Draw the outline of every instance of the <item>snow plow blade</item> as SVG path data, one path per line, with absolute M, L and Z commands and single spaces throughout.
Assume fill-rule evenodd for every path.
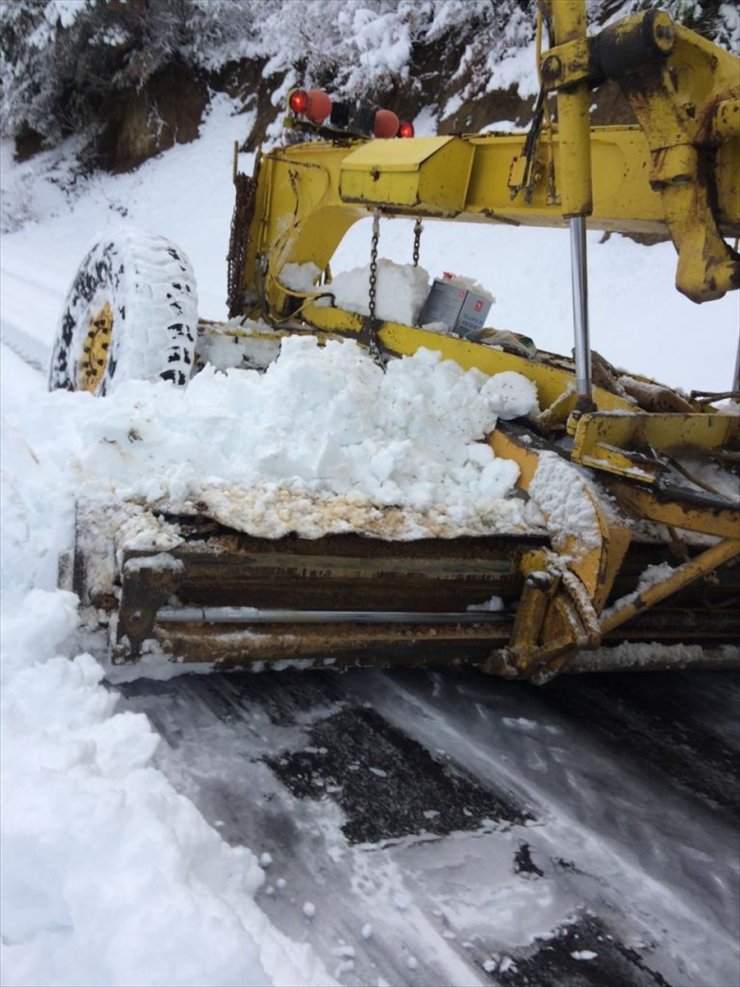
M 516 599 L 522 589 L 521 561 L 527 551 L 546 542 L 542 535 L 391 542 L 351 535 L 332 535 L 314 540 L 291 537 L 272 540 L 223 529 L 204 518 L 176 518 L 185 541 L 169 552 L 123 551 L 117 581 L 120 594 L 112 651 L 114 664 L 138 661 L 146 652 L 158 651 L 179 662 L 212 664 L 219 668 L 241 668 L 266 662 L 307 661 L 323 664 L 413 664 L 457 660 L 480 661 L 509 638 L 513 619 L 511 612 L 466 609 L 496 598 Z M 78 551 L 75 562 L 75 589 L 98 609 L 110 608 L 115 598 L 91 595 L 85 584 L 91 561 Z
M 567 609 L 544 565 L 555 557 L 544 534 L 387 541 L 350 534 L 311 539 L 290 536 L 278 539 L 260 538 L 226 528 L 204 515 L 156 517 L 156 522 L 178 530 L 179 544 L 166 550 L 127 548 L 118 530 L 104 551 L 98 532 L 111 522 L 92 523 L 89 511 L 80 525 L 73 569 L 75 590 L 107 628 L 107 640 L 99 644 L 115 665 L 152 664 L 161 668 L 162 662 L 217 670 L 366 665 L 407 666 L 467 663 L 493 674 L 544 681 L 559 671 L 605 671 L 619 668 L 730 667 L 738 664 L 738 649 L 727 646 L 737 632 L 740 567 L 709 561 L 716 573 L 711 582 L 693 579 L 656 606 L 630 591 L 648 565 L 667 564 L 671 554 L 665 546 L 632 544 L 624 556 L 596 630 L 589 632 L 587 614 L 569 639 L 563 630 L 585 604 L 570 587 L 571 610 Z M 736 559 L 739 543 L 719 542 L 719 558 Z M 703 572 L 705 551 L 696 550 L 688 562 Z M 620 607 L 632 607 L 626 621 L 619 619 Z

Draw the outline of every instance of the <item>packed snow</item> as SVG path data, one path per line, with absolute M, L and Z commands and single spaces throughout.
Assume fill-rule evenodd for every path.
M 559 550 L 565 549 L 567 538 L 573 537 L 583 552 L 599 544 L 599 521 L 595 504 L 596 497 L 591 491 L 591 484 L 587 478 L 577 473 L 557 453 L 546 451 L 539 455 L 537 468 L 530 486 L 531 495 L 548 517 L 548 523 L 555 534 L 554 545 Z
M 409 268 L 381 258 L 378 262 L 376 316 L 381 319 L 395 321 L 407 325 L 416 325 L 423 305 L 429 292 L 429 274 L 423 267 Z M 360 267 L 337 275 L 330 286 L 330 290 L 338 307 L 369 315 L 369 267 Z
M 330 984 L 349 971 L 352 956 L 343 954 L 331 971 L 308 943 L 281 932 L 255 900 L 271 864 L 264 855 L 228 845 L 153 764 L 159 739 L 143 715 L 115 712 L 116 698 L 102 685 L 102 669 L 76 646 L 77 601 L 57 586 L 57 557 L 72 545 L 75 500 L 80 493 L 116 504 L 129 499 L 183 504 L 205 495 L 216 505 L 233 483 L 248 485 L 274 506 L 277 488 L 289 494 L 283 518 L 277 509 L 247 522 L 273 535 L 302 528 L 310 498 L 380 505 L 487 531 L 533 523 L 509 494 L 517 476 L 481 441 L 500 418 L 529 413 L 533 407 L 531 388 L 506 375 L 488 380 L 423 352 L 382 372 L 350 342 L 320 348 L 312 338 L 289 339 L 266 372 L 205 370 L 182 392 L 167 384 L 126 383 L 110 400 L 46 390 L 45 372 L 65 292 L 93 237 L 126 219 L 180 242 L 194 263 L 203 316 L 223 316 L 224 251 L 231 207 L 231 143 L 248 128 L 225 98 L 215 101 L 199 142 L 176 148 L 131 174 L 80 179 L 53 151 L 16 165 L 7 144 L 2 147 L 2 413 L 3 417 L 2 636 L 2 956 L 4 984 Z M 699 309 L 671 291 L 675 254 L 668 243 L 649 250 L 615 236 L 602 245 L 594 234 L 590 242 L 595 346 L 609 359 L 687 387 L 726 388 L 734 353 L 736 301 Z M 543 349 L 569 349 L 570 288 L 561 231 L 457 230 L 431 222 L 421 242 L 425 266 L 435 276 L 450 267 L 484 284 L 497 295 L 496 325 L 532 334 Z M 390 222 L 381 234 L 381 252 L 390 263 L 408 262 L 412 235 L 409 224 Z M 339 252 L 348 271 L 363 267 L 369 254 L 367 223 L 353 230 Z M 306 896 L 302 916 L 315 922 L 314 901 Z

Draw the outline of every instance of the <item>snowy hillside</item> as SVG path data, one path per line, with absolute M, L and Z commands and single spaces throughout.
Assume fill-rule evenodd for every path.
M 163 475 L 188 494 L 199 466 L 221 479 L 247 475 L 243 448 L 256 449 L 266 465 L 257 480 L 283 475 L 308 487 L 332 473 L 369 483 L 363 494 L 420 509 L 428 498 L 475 513 L 477 497 L 504 494 L 512 478 L 470 449 L 501 413 L 501 398 L 480 380 L 420 356 L 397 372 L 397 389 L 385 399 L 416 410 L 396 417 L 395 446 L 383 449 L 385 419 L 356 412 L 378 404 L 370 362 L 348 345 L 322 375 L 311 344 L 289 345 L 269 385 L 206 373 L 185 399 L 165 385 L 133 385 L 109 399 L 46 390 L 47 367 L 65 293 L 91 241 L 125 221 L 180 243 L 194 264 L 202 317 L 225 318 L 225 256 L 232 202 L 231 149 L 253 124 L 224 94 L 213 100 L 199 140 L 177 146 L 126 175 L 78 175 L 70 143 L 17 164 L 10 142 L 2 143 L 2 246 L 0 292 L 2 439 L 2 754 L 3 788 L 2 942 L 3 984 L 24 984 L 355 984 L 354 953 L 371 948 L 384 914 L 397 959 L 375 981 L 422 984 L 438 974 L 452 984 L 489 983 L 491 970 L 507 973 L 506 956 L 488 954 L 471 964 L 441 950 L 444 942 L 399 876 L 398 847 L 383 856 L 383 900 L 360 894 L 344 942 L 325 939 L 315 895 L 327 901 L 326 875 L 304 874 L 287 920 L 279 922 L 263 899 L 281 891 L 275 861 L 263 846 L 227 841 L 155 762 L 159 736 L 141 711 L 121 708 L 92 656 L 80 652 L 75 598 L 57 588 L 57 557 L 72 546 L 75 497 L 92 486 L 96 495 L 138 493 Z M 698 307 L 673 290 L 675 251 L 670 243 L 647 248 L 625 238 L 589 235 L 592 344 L 608 361 L 686 389 L 725 389 L 730 383 L 737 342 L 737 297 Z M 427 224 L 420 259 L 432 278 L 450 270 L 481 282 L 497 298 L 487 322 L 531 336 L 543 350 L 570 350 L 570 277 L 566 232 Z M 736 863 L 717 824 L 717 845 L 727 849 L 729 878 L 717 888 L 709 865 L 707 901 L 693 888 L 682 897 L 647 879 L 618 840 L 587 851 L 604 861 L 614 888 L 667 927 L 666 964 L 688 984 L 730 982 L 736 960 L 731 931 Z M 520 883 L 505 903 L 484 903 L 501 914 L 501 937 L 514 944 L 529 941 L 566 917 L 574 899 Z M 380 254 L 401 263 L 410 261 L 413 239 L 410 223 L 389 220 L 381 229 Z M 368 263 L 370 229 L 362 222 L 342 245 L 335 273 Z M 456 843 L 467 882 L 475 882 L 475 845 Z M 505 730 L 535 733 L 513 697 Z M 568 842 L 565 807 L 545 835 L 555 848 Z M 348 424 L 358 431 L 364 457 L 352 458 L 338 432 Z M 204 778 L 229 751 L 229 740 L 217 735 L 212 764 L 202 746 Z M 255 748 L 268 747 L 280 728 L 254 727 Z M 351 854 L 357 874 L 373 865 L 337 841 L 333 855 Z M 418 873 L 437 866 L 420 842 L 414 851 Z M 359 690 L 380 707 L 385 693 L 369 678 Z M 426 956 L 407 948 L 396 925 L 405 922 Z M 491 881 L 508 872 L 502 858 L 484 858 Z M 257 799 L 264 769 L 249 762 L 249 782 Z M 597 954 L 574 945 L 572 962 L 585 964 Z M 599 770 L 596 754 L 579 765 L 585 779 Z M 251 402 L 250 431 L 239 431 L 245 402 Z M 433 453 L 438 486 L 422 470 Z M 292 417 L 306 410 L 305 433 L 293 428 Z M 133 429 L 146 440 L 136 450 L 126 445 Z M 696 835 L 676 820 L 682 846 Z M 431 722 L 427 713 L 417 719 L 420 738 Z M 251 171 L 252 155 L 241 154 L 240 168 Z M 668 853 L 661 879 L 677 867 Z M 512 500 L 507 523 L 521 523 Z M 516 849 L 516 838 L 506 829 L 506 849 Z M 482 905 L 471 899 L 465 921 Z M 525 833 L 527 815 L 512 817 Z M 318 833 L 327 820 L 308 820 Z M 308 360 L 317 379 L 302 373 Z
M 172 0 L 161 3 L 110 3 L 105 0 L 4 0 L 0 5 L 0 135 L 15 139 L 20 157 L 30 156 L 71 136 L 77 140 L 76 154 L 83 169 L 129 170 L 163 149 L 193 140 L 214 94 L 227 94 L 254 117 L 240 136 L 250 150 L 277 136 L 286 95 L 292 86 L 325 87 L 336 99 L 387 106 L 408 120 L 422 112 L 441 133 L 475 132 L 512 122 L 523 128 L 530 120 L 538 84 L 533 70 L 536 0 L 307 0 L 297 9 L 294 0 Z M 680 23 L 730 49 L 737 48 L 739 27 L 737 6 L 718 0 L 664 0 L 662 6 Z M 593 92 L 592 119 L 595 124 L 633 123 L 633 113 L 612 83 Z M 587 11 L 591 32 L 646 7 L 646 0 L 588 0 Z

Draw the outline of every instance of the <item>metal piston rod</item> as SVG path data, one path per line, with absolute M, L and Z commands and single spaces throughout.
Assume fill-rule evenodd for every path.
M 568 220 L 570 233 L 571 268 L 577 395 L 576 409 L 580 412 L 592 411 L 591 360 L 589 336 L 586 245 L 586 216 L 592 213 L 591 135 L 589 113 L 590 94 L 587 82 L 582 80 L 557 92 L 559 144 L 559 173 L 558 182 L 564 219 Z M 553 25 L 556 45 L 586 42 L 586 3 L 564 4 L 550 0 L 548 5 Z
M 354 623 L 358 624 L 377 623 L 431 624 L 439 623 L 474 624 L 511 622 L 512 616 L 501 611 L 428 612 L 332 610 L 259 609 L 248 607 L 185 607 L 175 608 L 165 607 L 158 610 L 156 616 L 157 622 L 170 623 L 180 623 L 201 622 L 209 624 L 247 624 Z
M 587 256 L 585 215 L 579 215 L 569 218 L 570 235 L 572 295 L 573 303 L 574 349 L 576 373 L 577 401 L 576 405 L 579 411 L 586 412 L 592 410 L 591 352 L 589 330 Z

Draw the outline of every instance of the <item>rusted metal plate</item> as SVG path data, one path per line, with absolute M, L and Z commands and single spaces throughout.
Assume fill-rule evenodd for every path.
M 393 542 L 353 535 L 332 535 L 313 540 L 293 536 L 272 540 L 241 534 L 201 516 L 172 519 L 178 540 L 166 551 L 121 550 L 117 557 L 115 591 L 120 594 L 120 607 L 114 596 L 88 600 L 118 617 L 114 662 L 135 662 L 146 653 L 161 654 L 161 660 L 224 669 L 273 666 L 282 664 L 411 666 L 465 662 L 494 668 L 489 658 L 510 647 L 515 615 L 522 595 L 524 554 L 548 544 L 542 535 L 474 537 Z M 605 643 L 640 642 L 722 644 L 735 639 L 740 566 L 724 565 L 709 583 L 702 580 L 605 636 Z M 659 562 L 678 562 L 664 546 L 634 543 L 623 562 L 609 602 L 631 592 L 644 569 Z M 507 609 L 500 613 L 470 611 L 493 597 L 503 597 Z M 84 580 L 84 559 L 77 559 L 76 578 Z
M 243 668 L 267 663 L 310 662 L 326 666 L 370 665 L 389 666 L 394 665 L 405 666 L 482 661 L 493 648 L 505 646 L 511 632 L 511 622 L 473 624 L 452 622 L 448 625 L 390 624 L 259 624 L 250 629 L 240 625 L 194 623 L 155 624 L 154 637 L 164 652 L 180 661 L 188 663 L 214 663 L 218 669 Z
M 543 542 L 544 538 L 505 536 L 491 538 L 427 539 L 410 542 L 386 542 L 354 536 L 329 536 L 315 541 L 291 537 L 276 540 L 262 539 L 236 533 L 218 533 L 203 541 L 194 541 L 175 548 L 169 554 L 183 565 L 176 596 L 182 603 L 220 606 L 287 607 L 298 609 L 465 610 L 468 605 L 483 602 L 492 596 L 517 596 L 521 586 L 520 563 L 524 551 Z M 132 551 L 124 554 L 124 571 L 130 560 L 145 558 L 150 553 Z
M 407 667 L 464 663 L 482 666 L 492 653 L 507 646 L 512 630 L 511 619 L 499 622 L 428 624 L 379 623 L 375 624 L 297 623 L 213 624 L 203 622 L 155 623 L 152 636 L 165 660 L 192 665 L 211 665 L 215 671 L 245 669 L 262 670 L 267 667 L 343 667 L 352 666 Z M 604 645 L 614 645 L 622 642 L 718 646 L 733 640 L 740 617 L 737 608 L 709 609 L 655 607 L 605 636 Z M 589 670 L 609 670 L 609 649 L 604 647 L 599 656 L 599 667 L 590 666 Z M 730 656 L 723 664 L 737 664 L 737 658 Z M 684 664 L 692 664 L 685 654 L 681 659 Z M 652 667 L 643 657 L 641 667 Z
M 738 641 L 738 628 L 740 624 L 740 610 L 738 606 L 709 608 L 699 606 L 671 607 L 657 607 L 633 617 L 627 622 L 604 635 L 604 643 L 639 642 L 663 644 L 679 644 L 722 645 Z
M 117 660 L 136 661 L 148 640 L 161 640 L 165 651 L 190 661 L 255 661 L 333 656 L 332 647 L 341 642 L 340 657 L 345 660 L 412 651 L 428 639 L 434 654 L 451 656 L 463 639 L 488 641 L 488 648 L 508 634 L 469 626 L 468 607 L 487 603 L 493 596 L 517 600 L 522 587 L 521 562 L 524 552 L 546 541 L 542 536 L 499 536 L 487 538 L 425 539 L 407 542 L 386 542 L 354 535 L 334 535 L 314 540 L 293 537 L 271 540 L 229 531 L 211 523 L 180 524 L 187 540 L 166 552 L 124 550 L 120 573 L 122 587 L 118 629 Z M 176 607 L 221 607 L 301 611 L 351 611 L 409 613 L 409 627 L 395 619 L 383 630 L 379 625 L 337 629 L 336 622 L 306 628 L 297 617 L 298 631 L 282 622 L 270 629 L 263 624 L 247 632 L 239 621 L 232 627 L 202 621 L 173 628 L 156 619 L 158 611 L 167 605 Z M 411 615 L 424 613 L 461 615 L 457 621 L 432 621 L 425 633 Z M 484 655 L 485 646 L 475 650 Z

